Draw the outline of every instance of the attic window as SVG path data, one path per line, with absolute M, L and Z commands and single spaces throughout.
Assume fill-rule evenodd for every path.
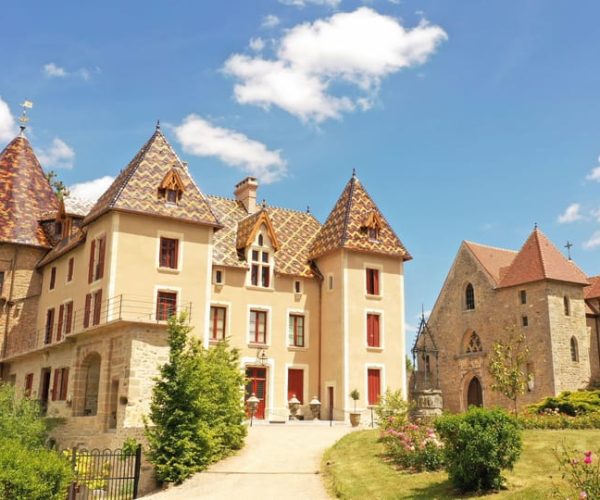
M 367 215 L 363 221 L 361 228 L 363 232 L 367 234 L 370 241 L 378 241 L 382 224 L 381 216 L 375 211 L 370 211 Z
M 159 197 L 164 198 L 167 204 L 175 205 L 182 197 L 184 190 L 184 186 L 180 176 L 176 170 L 173 168 L 166 174 L 159 187 Z

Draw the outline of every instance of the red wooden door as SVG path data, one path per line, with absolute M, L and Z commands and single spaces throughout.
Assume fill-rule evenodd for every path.
M 302 403 L 304 403 L 303 386 L 303 369 L 288 369 L 288 402 L 294 394 L 298 400 Z
M 260 419 L 265 419 L 266 385 L 266 368 L 248 367 L 246 370 L 246 376 L 247 380 L 246 387 L 246 400 L 250 397 L 253 392 L 259 400 L 259 403 L 254 417 Z
M 378 402 L 380 396 L 381 390 L 380 369 L 368 369 L 368 405 L 376 405 Z

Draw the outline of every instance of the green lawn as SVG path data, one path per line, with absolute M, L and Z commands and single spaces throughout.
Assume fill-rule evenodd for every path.
M 445 472 L 427 473 L 405 473 L 396 470 L 382 460 L 383 446 L 378 442 L 379 430 L 370 430 L 350 433 L 325 452 L 322 464 L 323 477 L 331 495 L 346 499 L 391 499 L 414 498 L 419 499 L 462 498 L 454 492 Z M 600 430 L 530 430 L 524 432 L 524 446 L 522 455 L 514 470 L 506 474 L 508 481 L 507 490 L 485 496 L 485 498 L 522 499 L 532 500 L 549 498 L 558 486 L 562 484 L 553 450 L 564 441 L 567 446 L 581 450 L 588 449 L 596 450 L 600 448 Z

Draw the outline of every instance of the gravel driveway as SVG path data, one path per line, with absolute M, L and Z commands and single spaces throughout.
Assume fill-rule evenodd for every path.
M 289 498 L 318 500 L 329 498 L 318 474 L 320 462 L 323 451 L 351 430 L 350 426 L 303 423 L 256 425 L 250 428 L 245 448 L 237 454 L 214 465 L 204 472 L 197 474 L 181 485 L 145 498 L 154 500 L 195 499 L 225 499 L 229 500 L 258 499 L 264 500 Z

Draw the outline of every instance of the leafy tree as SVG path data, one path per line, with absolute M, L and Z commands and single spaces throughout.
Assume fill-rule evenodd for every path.
M 6 384 L 0 384 L 0 437 L 18 440 L 28 447 L 42 447 L 47 439 L 47 428 L 46 421 L 41 417 L 39 402 L 23 397 L 19 397 L 13 386 Z
M 58 179 L 58 176 L 55 171 L 51 170 L 46 173 L 46 178 L 53 189 L 57 197 L 61 200 L 70 195 L 69 190 L 62 181 Z
M 407 374 L 408 374 L 412 373 L 414 368 L 413 365 L 412 361 L 408 355 L 405 358 L 405 362 Z
M 205 468 L 211 463 L 221 458 L 233 450 L 241 447 L 246 433 L 242 393 L 243 377 L 240 370 L 238 352 L 223 343 L 209 350 L 204 349 L 197 339 L 191 338 L 186 316 L 170 317 L 168 329 L 170 353 L 168 362 L 162 366 L 153 390 L 149 418 L 151 422 L 146 422 L 146 433 L 149 444 L 149 457 L 156 470 L 158 481 L 180 483 L 192 474 Z
M 489 372 L 494 380 L 491 386 L 492 390 L 501 393 L 513 402 L 515 415 L 518 411 L 518 399 L 520 395 L 524 394 L 529 377 L 526 368 L 529 352 L 525 335 L 521 333 L 515 334 L 514 330 L 510 330 L 510 334 L 508 338 L 505 342 L 497 341 L 493 344 L 489 367 Z

